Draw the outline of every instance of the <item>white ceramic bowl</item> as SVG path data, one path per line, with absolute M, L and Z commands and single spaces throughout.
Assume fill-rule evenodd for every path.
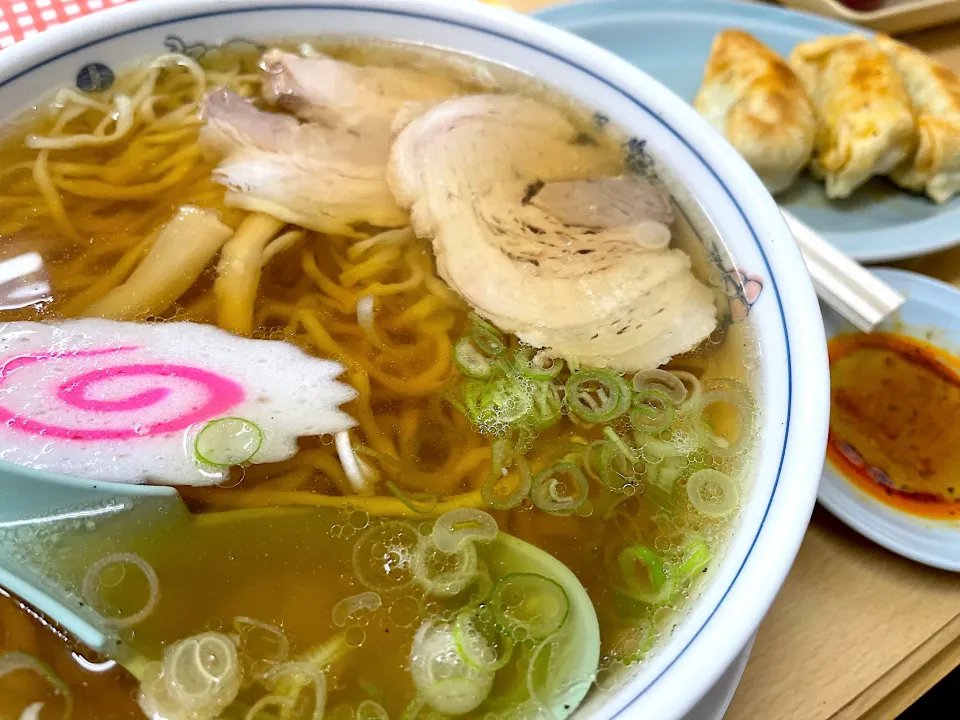
M 419 42 L 475 54 L 543 78 L 603 113 L 646 144 L 659 169 L 694 195 L 680 203 L 689 214 L 702 211 L 752 282 L 740 304 L 756 331 L 761 351 L 755 387 L 761 391 L 761 443 L 755 462 L 756 474 L 730 547 L 708 588 L 667 643 L 632 679 L 609 691 L 593 694 L 578 715 L 601 718 L 624 717 L 664 720 L 681 717 L 708 690 L 747 642 L 774 598 L 794 558 L 812 510 L 824 454 L 828 413 L 828 374 L 823 330 L 816 300 L 799 253 L 772 199 L 744 161 L 686 104 L 647 75 L 587 42 L 515 13 L 465 1 L 434 0 L 143 0 L 66 24 L 0 52 L 0 105 L 8 114 L 25 107 L 52 88 L 91 80 L 84 68 L 98 62 L 117 69 L 139 57 L 179 46 L 196 53 L 208 45 L 236 38 L 268 38 L 288 35 L 341 34 Z M 737 290 L 736 273 L 729 268 L 724 274 Z

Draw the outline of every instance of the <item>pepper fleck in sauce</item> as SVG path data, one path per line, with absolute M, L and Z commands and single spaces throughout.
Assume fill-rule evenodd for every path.
M 831 418 L 827 457 L 831 463 L 860 489 L 898 509 L 923 517 L 948 519 L 960 516 L 960 373 L 960 360 L 932 345 L 908 336 L 887 333 L 859 334 L 838 335 L 828 343 L 831 372 Z

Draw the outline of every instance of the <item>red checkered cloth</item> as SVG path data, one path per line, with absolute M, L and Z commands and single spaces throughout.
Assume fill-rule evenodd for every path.
M 7 47 L 24 38 L 39 33 L 47 28 L 109 7 L 126 3 L 134 0 L 0 0 L 0 49 Z

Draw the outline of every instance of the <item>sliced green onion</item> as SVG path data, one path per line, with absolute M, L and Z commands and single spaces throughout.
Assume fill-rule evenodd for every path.
M 668 601 L 675 588 L 673 575 L 657 553 L 646 546 L 634 545 L 621 551 L 618 557 L 618 563 L 625 586 L 622 591 L 631 598 L 649 604 L 659 604 Z M 647 581 L 643 581 L 638 577 L 637 566 L 641 562 L 646 569 Z
M 662 508 L 672 512 L 676 511 L 677 505 L 673 496 L 673 485 L 661 481 L 660 475 L 661 466 L 653 464 L 647 464 L 643 475 L 645 484 L 645 497 L 650 501 Z
M 709 548 L 705 542 L 701 539 L 694 539 L 684 548 L 681 561 L 678 567 L 678 572 L 682 578 L 692 578 L 705 569 L 712 556 Z
M 594 480 L 599 482 L 613 492 L 623 492 L 629 487 L 634 487 L 636 475 L 635 465 L 636 459 L 629 447 L 616 434 L 611 428 L 605 428 L 605 433 L 609 430 L 619 442 L 615 442 L 599 440 L 590 444 L 584 455 L 584 467 L 588 475 Z
M 280 629 L 275 626 L 244 616 L 236 616 L 232 623 L 239 650 L 249 659 L 256 658 L 272 664 L 284 661 L 289 653 L 289 641 Z
M 385 708 L 375 701 L 367 699 L 360 702 L 357 707 L 355 716 L 356 720 L 389 720 L 389 716 Z
M 415 513 L 422 514 L 427 514 L 431 513 L 438 503 L 438 495 L 430 493 L 404 493 L 393 481 L 386 481 L 385 485 L 390 491 L 396 497 L 408 508 Z
M 527 415 L 534 407 L 533 399 L 527 387 L 516 379 L 508 377 L 497 377 L 490 381 L 469 380 L 465 385 L 463 394 L 464 406 L 471 421 L 482 429 L 499 430 L 516 423 Z
M 427 703 L 422 694 L 418 693 L 406 706 L 400 720 L 416 720 Z
M 496 520 L 488 513 L 472 508 L 456 508 L 445 513 L 436 520 L 431 537 L 435 545 L 442 553 L 455 553 L 463 542 L 478 542 L 487 543 L 496 539 L 499 531 Z
M 631 422 L 634 428 L 641 432 L 657 433 L 668 428 L 673 423 L 675 411 L 670 399 L 662 391 L 654 389 L 645 389 L 640 391 L 635 395 L 630 416 Z
M 635 451 L 609 426 L 604 429 L 604 434 L 608 439 L 612 446 L 623 456 L 625 460 L 632 464 L 637 462 L 637 456 Z
M 507 437 L 496 438 L 491 447 L 491 470 L 481 488 L 481 496 L 486 503 L 495 509 L 504 510 L 516 507 L 530 494 L 531 478 L 529 468 L 522 455 L 514 461 L 512 470 L 507 471 L 507 466 L 511 464 L 511 444 Z
M 600 454 L 602 449 L 607 443 L 601 440 L 597 440 L 590 443 L 585 450 L 583 458 L 583 465 L 587 476 L 591 479 L 600 482 L 602 467 L 600 460 Z
M 268 694 L 258 699 L 249 709 L 244 715 L 243 720 L 260 720 L 262 712 L 264 718 L 273 718 L 277 716 L 272 713 L 263 713 L 268 708 L 275 708 L 280 710 L 279 716 L 282 717 L 292 713 L 295 708 L 297 702 L 296 698 L 277 694 Z
M 427 620 L 418 630 L 413 641 L 410 658 L 410 671 L 415 686 L 422 697 L 434 710 L 449 715 L 459 715 L 472 711 L 485 700 L 493 685 L 494 673 L 479 669 L 467 663 L 459 651 L 453 628 L 448 624 Z
M 600 369 L 588 369 L 575 372 L 568 379 L 565 386 L 565 400 L 571 411 L 584 421 L 592 423 L 607 423 L 622 415 L 630 408 L 633 393 L 627 381 L 620 375 L 610 370 Z
M 491 357 L 498 357 L 507 351 L 504 335 L 496 327 L 474 314 L 471 314 L 471 318 L 474 324 L 469 334 L 478 349 L 483 353 Z
M 194 453 L 197 461 L 208 465 L 226 467 L 240 465 L 250 461 L 260 448 L 263 441 L 263 432 L 257 424 L 241 418 L 229 417 L 209 421 L 201 429 L 196 438 L 194 445 Z
M 589 484 L 582 470 L 572 463 L 559 463 L 538 473 L 532 480 L 531 498 L 536 506 L 547 513 L 563 516 L 573 514 L 589 497 Z
M 529 496 L 532 484 L 531 474 L 526 460 L 521 456 L 516 460 L 512 469 L 505 474 L 501 473 L 506 468 L 495 464 L 494 469 L 481 487 L 481 495 L 484 501 L 495 509 L 504 510 L 516 507 Z M 497 475 L 495 471 L 502 474 Z
M 728 476 L 714 469 L 703 469 L 693 473 L 687 481 L 686 490 L 691 503 L 698 512 L 713 517 L 721 517 L 727 515 L 737 507 L 739 500 L 739 495 L 734 481 Z
M 562 370 L 564 365 L 563 360 L 546 356 L 545 351 L 535 351 L 530 347 L 520 347 L 514 353 L 514 364 L 520 373 L 534 380 L 549 380 L 556 377 Z
M 444 552 L 438 548 L 431 537 L 421 537 L 413 562 L 413 576 L 427 594 L 442 597 L 451 597 L 460 593 L 472 583 L 477 576 L 478 570 L 478 559 L 475 545 L 471 542 L 460 543 L 453 553 Z
M 561 416 L 563 400 L 561 394 L 562 386 L 556 382 L 548 381 L 534 382 L 531 392 L 533 406 L 524 423 L 532 428 L 541 430 L 554 425 Z
M 478 607 L 482 604 L 487 601 L 494 584 L 488 567 L 482 560 L 478 560 L 478 569 L 476 579 L 476 589 L 472 592 L 466 607 Z
M 446 715 L 454 716 L 464 714 L 480 705 L 489 694 L 492 683 L 475 679 L 454 677 L 449 679 L 440 680 L 433 685 L 425 687 L 421 691 L 427 703 L 435 710 Z
M 693 420 L 693 426 L 702 447 L 712 454 L 722 457 L 734 456 L 748 440 L 752 433 L 754 413 L 755 411 L 752 396 L 748 389 L 740 383 L 732 380 L 714 380 L 704 384 L 704 390 L 695 402 L 691 403 L 689 412 Z M 738 426 L 736 439 L 732 440 L 716 432 L 707 414 L 711 405 L 727 405 L 733 409 L 737 416 Z
M 562 443 L 552 447 L 543 455 L 543 462 L 550 465 L 560 462 L 571 462 L 575 464 L 581 464 L 590 445 L 583 442 L 572 441 L 570 442 Z
M 640 457 L 647 463 L 658 465 L 667 459 L 677 457 L 679 454 L 678 448 L 673 444 L 653 439 L 645 438 L 640 449 Z
M 636 373 L 633 379 L 633 387 L 639 392 L 647 390 L 655 390 L 664 394 L 673 405 L 679 405 L 686 399 L 688 392 L 687 388 L 681 379 L 672 372 L 660 369 L 654 369 Z
M 376 591 L 398 590 L 411 584 L 414 580 L 413 564 L 419 547 L 421 536 L 416 527 L 408 522 L 394 520 L 372 526 L 361 535 L 354 546 L 353 555 L 353 569 L 356 576 L 364 585 Z
M 331 612 L 331 617 L 335 625 L 339 627 L 345 627 L 350 618 L 360 611 L 376 612 L 382 605 L 382 598 L 377 592 L 366 591 L 342 599 L 335 604 Z
M 453 362 L 461 372 L 468 377 L 478 379 L 488 379 L 492 372 L 492 366 L 488 358 L 483 355 L 474 344 L 470 337 L 463 337 L 455 344 Z
M 0 678 L 21 670 L 28 671 L 35 673 L 52 686 L 54 692 L 63 697 L 63 711 L 62 716 L 64 720 L 68 720 L 72 714 L 73 708 L 73 695 L 67 683 L 59 677 L 48 664 L 26 652 L 18 651 L 7 651 L 0 654 Z
M 515 645 L 514 640 L 502 631 L 487 613 L 475 608 L 471 608 L 460 612 L 454 623 L 454 633 L 458 650 L 468 664 L 480 670 L 493 672 L 503 668 L 510 659 Z
M 702 392 L 702 385 L 700 381 L 696 376 L 689 372 L 680 370 L 670 371 L 687 386 L 687 394 L 685 399 L 681 404 L 685 408 L 698 399 Z
M 645 477 L 648 485 L 655 487 L 660 490 L 668 497 L 673 495 L 676 482 L 680 477 L 682 473 L 681 469 L 676 465 L 676 461 L 672 458 L 663 460 L 658 464 L 649 464 L 645 466 Z
M 260 678 L 267 688 L 279 695 L 295 699 L 295 707 L 312 707 L 311 720 L 322 720 L 327 700 L 327 677 L 321 669 L 323 665 L 305 660 L 281 663 L 269 669 Z M 311 686 L 313 686 L 312 701 L 304 699 Z
M 559 630 L 567 619 L 570 607 L 569 600 L 563 588 L 554 580 L 535 573 L 512 573 L 500 579 L 494 587 L 491 599 L 491 609 L 496 619 L 517 641 L 545 639 Z

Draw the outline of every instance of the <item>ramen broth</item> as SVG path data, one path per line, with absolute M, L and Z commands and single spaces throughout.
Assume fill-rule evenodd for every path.
M 357 495 L 331 436 L 300 438 L 299 451 L 290 461 L 234 467 L 218 487 L 180 487 L 192 512 L 204 514 L 230 509 L 278 508 L 236 532 L 216 519 L 195 529 L 152 532 L 148 525 L 68 528 L 35 538 L 39 566 L 54 566 L 70 547 L 73 567 L 58 566 L 63 583 L 82 592 L 86 572 L 103 557 L 119 556 L 95 577 L 96 613 L 129 615 L 153 600 L 148 573 L 155 573 L 160 595 L 145 619 L 118 631 L 119 640 L 155 660 L 177 642 L 208 631 L 234 637 L 244 672 L 253 677 L 281 661 L 323 656 L 327 718 L 360 718 L 376 702 L 392 718 L 437 712 L 421 702 L 409 670 L 413 638 L 425 620 L 454 617 L 482 587 L 480 579 L 452 597 L 437 596 L 415 584 L 394 590 L 363 581 L 356 545 L 397 521 L 427 538 L 440 511 L 460 506 L 490 512 L 500 529 L 551 553 L 575 573 L 592 600 L 600 623 L 602 654 L 598 676 L 580 680 L 608 688 L 628 670 L 644 662 L 672 629 L 723 551 L 737 513 L 736 497 L 745 493 L 755 405 L 745 388 L 756 354 L 746 324 L 723 319 L 721 328 L 695 351 L 674 358 L 667 369 L 686 372 L 686 390 L 718 393 L 691 427 L 680 403 L 666 426 L 638 441 L 629 417 L 591 424 L 565 408 L 553 424 L 512 435 L 473 422 L 450 399 L 467 379 L 453 358 L 458 341 L 485 326 L 437 276 L 430 240 L 361 226 L 353 237 L 287 227 L 298 235 L 263 267 L 253 307 L 253 337 L 287 342 L 346 367 L 340 379 L 359 394 L 341 408 L 359 423 L 350 435 L 362 468 L 376 478 L 372 495 Z M 119 75 L 108 92 L 83 96 L 99 104 L 67 120 L 62 108 L 45 102 L 8 130 L 0 148 L 0 262 L 39 254 L 30 278 L 0 286 L 0 320 L 57 321 L 77 317 L 123 279 L 146 253 L 157 231 L 184 204 L 211 210 L 234 231 L 251 213 L 225 204 L 223 187 L 213 180 L 214 163 L 199 150 L 197 110 L 203 93 L 225 85 L 245 97 L 260 96 L 259 48 L 209 51 L 197 64 L 173 61 L 154 71 L 141 67 Z M 11 599 L 0 599 L 2 652 L 21 651 L 41 659 L 72 689 L 74 718 L 140 717 L 135 683 L 117 668 L 93 669 L 76 648 Z M 564 107 L 583 129 L 581 140 L 623 155 L 623 136 L 585 111 L 510 71 L 453 55 L 392 45 L 313 42 L 334 57 L 357 63 L 412 67 L 452 79 L 466 92 L 521 92 Z M 549 513 L 528 497 L 509 509 L 494 509 L 481 496 L 493 473 L 518 484 L 523 466 L 534 476 L 562 462 L 585 468 L 590 497 L 568 513 Z M 110 133 L 102 109 L 120 92 L 136 97 L 152 71 L 153 121 L 140 116 L 118 141 L 70 149 L 30 149 L 24 138 Z M 522 637 L 473 716 L 534 716 L 539 712 L 525 685 L 533 642 Z M 185 293 L 159 315 L 137 321 L 218 323 L 212 264 Z M 34 700 L 49 701 L 41 717 L 56 717 L 62 705 L 38 677 L 22 671 L 0 678 L 0 715 L 15 717 Z M 697 471 L 722 473 L 733 489 L 703 485 L 707 504 L 730 492 L 735 506 L 713 513 L 694 506 L 687 482 Z M 267 691 L 246 679 L 226 717 L 242 716 Z M 601 455 L 613 436 L 628 444 L 632 462 L 590 460 L 588 447 Z M 663 591 L 650 562 L 665 563 L 671 592 Z M 507 352 L 527 357 L 514 336 L 502 336 Z M 256 717 L 300 717 L 277 706 Z M 359 604 L 347 614 L 343 599 Z

